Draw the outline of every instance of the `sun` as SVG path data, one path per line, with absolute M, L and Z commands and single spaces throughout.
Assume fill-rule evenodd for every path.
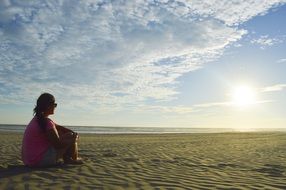
M 256 94 L 255 89 L 247 85 L 242 85 L 234 88 L 232 94 L 232 104 L 237 106 L 240 107 L 247 107 L 256 103 Z

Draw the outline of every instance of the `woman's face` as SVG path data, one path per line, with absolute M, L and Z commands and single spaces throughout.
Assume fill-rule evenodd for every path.
M 47 109 L 46 114 L 46 115 L 50 115 L 54 114 L 54 111 L 57 105 L 54 101 L 53 103 L 50 104 Z

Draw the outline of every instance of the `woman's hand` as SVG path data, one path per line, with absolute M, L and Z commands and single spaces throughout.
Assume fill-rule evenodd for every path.
M 74 142 L 76 142 L 78 139 L 78 134 L 74 132 L 68 132 L 64 134 L 64 136 L 65 138 L 70 139 Z
M 78 133 L 74 132 L 73 131 L 73 135 L 75 139 L 75 141 L 78 141 L 79 137 Z
M 71 137 L 75 142 L 78 141 L 79 137 L 78 133 L 74 132 L 69 132 L 69 133 Z

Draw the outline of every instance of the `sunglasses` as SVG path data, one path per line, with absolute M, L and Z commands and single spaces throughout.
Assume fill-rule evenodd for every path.
M 57 107 L 57 103 L 52 102 L 51 105 L 54 105 L 52 106 Z

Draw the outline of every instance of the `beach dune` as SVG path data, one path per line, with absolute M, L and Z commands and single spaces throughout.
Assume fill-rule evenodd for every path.
M 1 132 L 0 137 L 1 141 L 0 148 L 0 189 L 125 189 L 249 189 L 286 189 L 286 133 L 230 133 L 208 134 L 157 134 L 149 135 L 145 134 L 119 135 L 80 135 L 79 155 L 84 159 L 85 164 L 77 166 L 68 165 L 49 168 L 43 168 L 33 169 L 23 166 L 20 157 L 22 134 Z

